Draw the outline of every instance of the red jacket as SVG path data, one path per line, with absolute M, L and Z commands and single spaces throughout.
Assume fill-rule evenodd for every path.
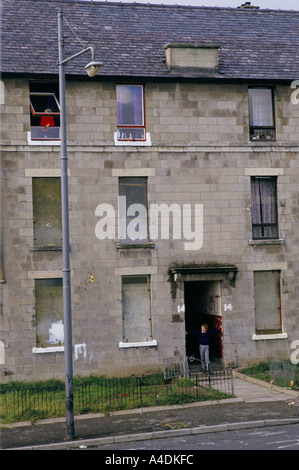
M 54 126 L 54 117 L 50 115 L 45 115 L 41 117 L 40 125 L 44 127 L 48 126 L 49 127 Z

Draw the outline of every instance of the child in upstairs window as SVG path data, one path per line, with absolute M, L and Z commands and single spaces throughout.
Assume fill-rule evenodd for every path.
M 44 129 L 55 126 L 54 125 L 54 117 L 51 115 L 49 114 L 53 111 L 49 108 L 45 109 L 44 113 L 47 113 L 41 117 L 40 126 L 44 127 Z

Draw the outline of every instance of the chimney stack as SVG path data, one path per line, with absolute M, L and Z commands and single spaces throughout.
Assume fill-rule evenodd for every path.
M 251 2 L 247 2 L 243 4 L 238 8 L 245 9 L 257 9 L 261 8 L 259 6 L 255 6 L 251 5 Z

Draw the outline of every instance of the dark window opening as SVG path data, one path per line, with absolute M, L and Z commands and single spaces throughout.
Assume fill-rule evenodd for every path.
M 31 127 L 31 140 L 60 140 L 60 116 L 59 93 L 59 88 L 57 84 L 51 83 L 41 83 L 43 84 L 32 83 L 30 86 L 30 105 Z

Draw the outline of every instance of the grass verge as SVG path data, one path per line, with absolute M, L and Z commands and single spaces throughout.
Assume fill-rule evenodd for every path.
M 232 397 L 230 393 L 225 393 L 211 386 L 206 382 L 200 382 L 192 379 L 179 377 L 171 380 L 165 380 L 162 374 L 153 376 L 133 377 L 122 379 L 110 379 L 103 377 L 82 377 L 74 379 L 74 415 L 93 413 L 107 413 L 114 411 L 144 407 L 182 404 L 208 400 L 218 400 Z M 5 385 L 0 385 L 0 420 L 1 424 L 23 421 L 33 422 L 39 419 L 57 418 L 65 416 L 65 392 L 64 383 L 56 380 L 41 382 L 11 382 Z

